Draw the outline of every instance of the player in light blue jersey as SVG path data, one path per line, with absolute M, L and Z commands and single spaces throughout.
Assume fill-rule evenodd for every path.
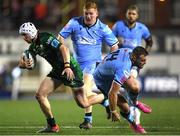
M 143 23 L 137 22 L 137 21 L 139 14 L 139 10 L 137 6 L 133 5 L 132 5 L 127 9 L 126 16 L 126 20 L 121 20 L 116 22 L 113 27 L 112 30 L 115 35 L 119 40 L 120 43 L 119 44 L 120 48 L 128 48 L 133 49 L 138 46 L 142 46 L 142 40 L 144 39 L 146 43 L 145 49 L 149 52 L 152 46 L 152 42 L 153 43 L 151 34 L 149 30 Z
M 128 121 L 135 132 L 142 133 L 146 133 L 146 132 L 143 127 L 135 122 L 135 118 L 130 112 L 129 104 L 127 98 L 126 99 L 122 93 L 121 95 L 121 88 L 122 86 L 127 89 L 128 97 L 131 101 L 135 101 L 131 94 L 138 94 L 140 90 L 140 87 L 136 78 L 133 78 L 135 77 L 131 75 L 131 67 L 134 66 L 138 67 L 139 69 L 143 68 L 143 67 L 146 62 L 146 57 L 149 53 L 142 47 L 138 46 L 132 51 L 131 49 L 127 48 L 121 48 L 109 54 L 104 58 L 103 62 L 98 65 L 94 73 L 94 78 L 96 85 L 101 92 L 107 97 L 109 98 L 110 109 L 112 114 L 112 121 L 117 121 L 120 119 L 119 114 L 116 109 L 116 105 L 120 108 L 120 112 L 123 117 Z
M 112 30 L 115 35 L 119 40 L 119 47 L 122 48 L 128 48 L 133 50 L 134 48 L 138 46 L 142 46 L 142 40 L 144 40 L 146 44 L 145 47 L 145 49 L 149 52 L 152 46 L 152 42 L 153 43 L 151 34 L 148 28 L 143 24 L 137 21 L 139 14 L 139 10 L 137 6 L 136 5 L 132 5 L 130 6 L 129 6 L 126 12 L 126 20 L 117 21 L 114 25 Z M 148 106 L 139 101 L 136 102 L 137 107 L 145 113 L 149 113 L 151 112 L 151 108 Z M 137 67 L 133 67 L 131 70 L 131 74 L 135 77 L 137 77 L 139 70 Z M 135 96 L 134 96 L 135 98 L 137 97 Z
M 83 72 L 84 86 L 86 91 L 86 95 L 89 96 L 93 94 L 92 90 L 93 82 L 93 75 L 92 75 L 95 69 L 96 65 L 97 62 L 101 62 L 102 57 L 102 53 L 101 50 L 103 42 L 104 42 L 110 47 L 110 51 L 113 51 L 118 49 L 118 40 L 114 35 L 110 28 L 105 24 L 102 23 L 98 18 L 98 10 L 97 6 L 95 2 L 88 2 L 84 4 L 83 12 L 83 16 L 77 17 L 75 17 L 69 20 L 69 21 L 59 33 L 58 38 L 63 44 L 65 39 L 70 36 L 73 43 L 74 51 L 75 51 L 75 55 L 81 68 Z M 85 110 L 85 114 L 84 121 L 79 127 L 85 129 L 90 129 L 92 126 L 92 107 L 90 107 Z M 109 106 L 108 101 L 109 100 L 105 99 L 102 104 L 106 109 L 107 114 L 108 112 L 108 118 L 110 118 Z

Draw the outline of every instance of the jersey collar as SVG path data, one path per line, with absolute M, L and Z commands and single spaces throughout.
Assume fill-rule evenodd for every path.
M 129 27 L 127 21 L 125 20 L 123 21 L 124 23 L 130 30 L 136 27 L 136 26 L 137 25 L 135 21 L 135 25 L 133 27 Z
M 82 22 L 83 26 L 88 28 L 88 29 L 96 25 L 97 23 L 98 19 L 97 17 L 96 21 L 93 25 L 89 26 L 84 23 L 84 17 L 82 17 Z

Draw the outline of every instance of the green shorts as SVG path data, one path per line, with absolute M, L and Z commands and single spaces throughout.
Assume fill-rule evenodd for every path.
M 65 68 L 58 68 L 60 69 L 55 68 L 57 69 L 53 68 L 52 71 L 46 76 L 62 81 L 64 85 L 74 88 L 82 87 L 84 85 L 83 80 L 83 75 L 82 70 L 81 70 L 79 65 L 76 60 L 72 57 L 71 56 L 70 66 L 73 71 L 74 75 L 75 75 L 75 79 L 74 79 L 71 81 L 67 80 L 67 79 L 66 75 L 61 75 L 61 74 L 64 69 Z

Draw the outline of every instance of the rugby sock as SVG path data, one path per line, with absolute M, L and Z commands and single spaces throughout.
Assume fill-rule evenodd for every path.
M 101 102 L 101 106 L 102 105 L 106 108 L 106 112 L 109 113 L 110 113 L 109 102 L 110 101 L 106 98 Z
M 54 118 L 48 118 L 47 121 L 48 124 L 52 127 L 56 125 L 55 120 Z
M 134 117 L 130 114 L 130 111 L 127 113 L 120 112 L 121 115 L 131 123 L 135 122 L 134 121 Z
M 88 122 L 91 122 L 92 124 L 92 112 L 88 113 L 85 113 L 85 115 L 84 120 Z
M 103 105 L 105 107 L 109 106 L 109 100 L 105 98 L 101 103 L 101 105 Z

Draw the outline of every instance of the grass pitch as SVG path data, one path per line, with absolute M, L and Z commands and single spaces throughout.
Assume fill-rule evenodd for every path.
M 57 123 L 62 127 L 60 132 L 55 135 L 62 135 L 130 135 L 135 134 L 129 127 L 128 123 L 122 117 L 120 122 L 114 123 L 106 119 L 105 111 L 103 107 L 99 105 L 93 106 L 93 128 L 90 130 L 81 130 L 78 128 L 79 124 L 83 121 L 83 116 L 84 114 L 82 109 L 77 106 L 74 100 L 50 100 L 52 106 L 52 110 L 56 119 Z M 40 109 L 37 102 L 34 100 L 7 101 L 0 101 L 0 135 L 43 135 L 41 134 L 37 134 L 36 131 L 43 127 L 46 123 L 45 118 Z M 151 114 L 147 115 L 143 113 L 141 115 L 141 123 L 145 128 L 149 135 L 180 135 L 180 98 L 147 98 L 142 100 L 142 101 L 152 106 L 153 111 Z M 55 134 L 47 134 L 49 135 L 53 135 Z

